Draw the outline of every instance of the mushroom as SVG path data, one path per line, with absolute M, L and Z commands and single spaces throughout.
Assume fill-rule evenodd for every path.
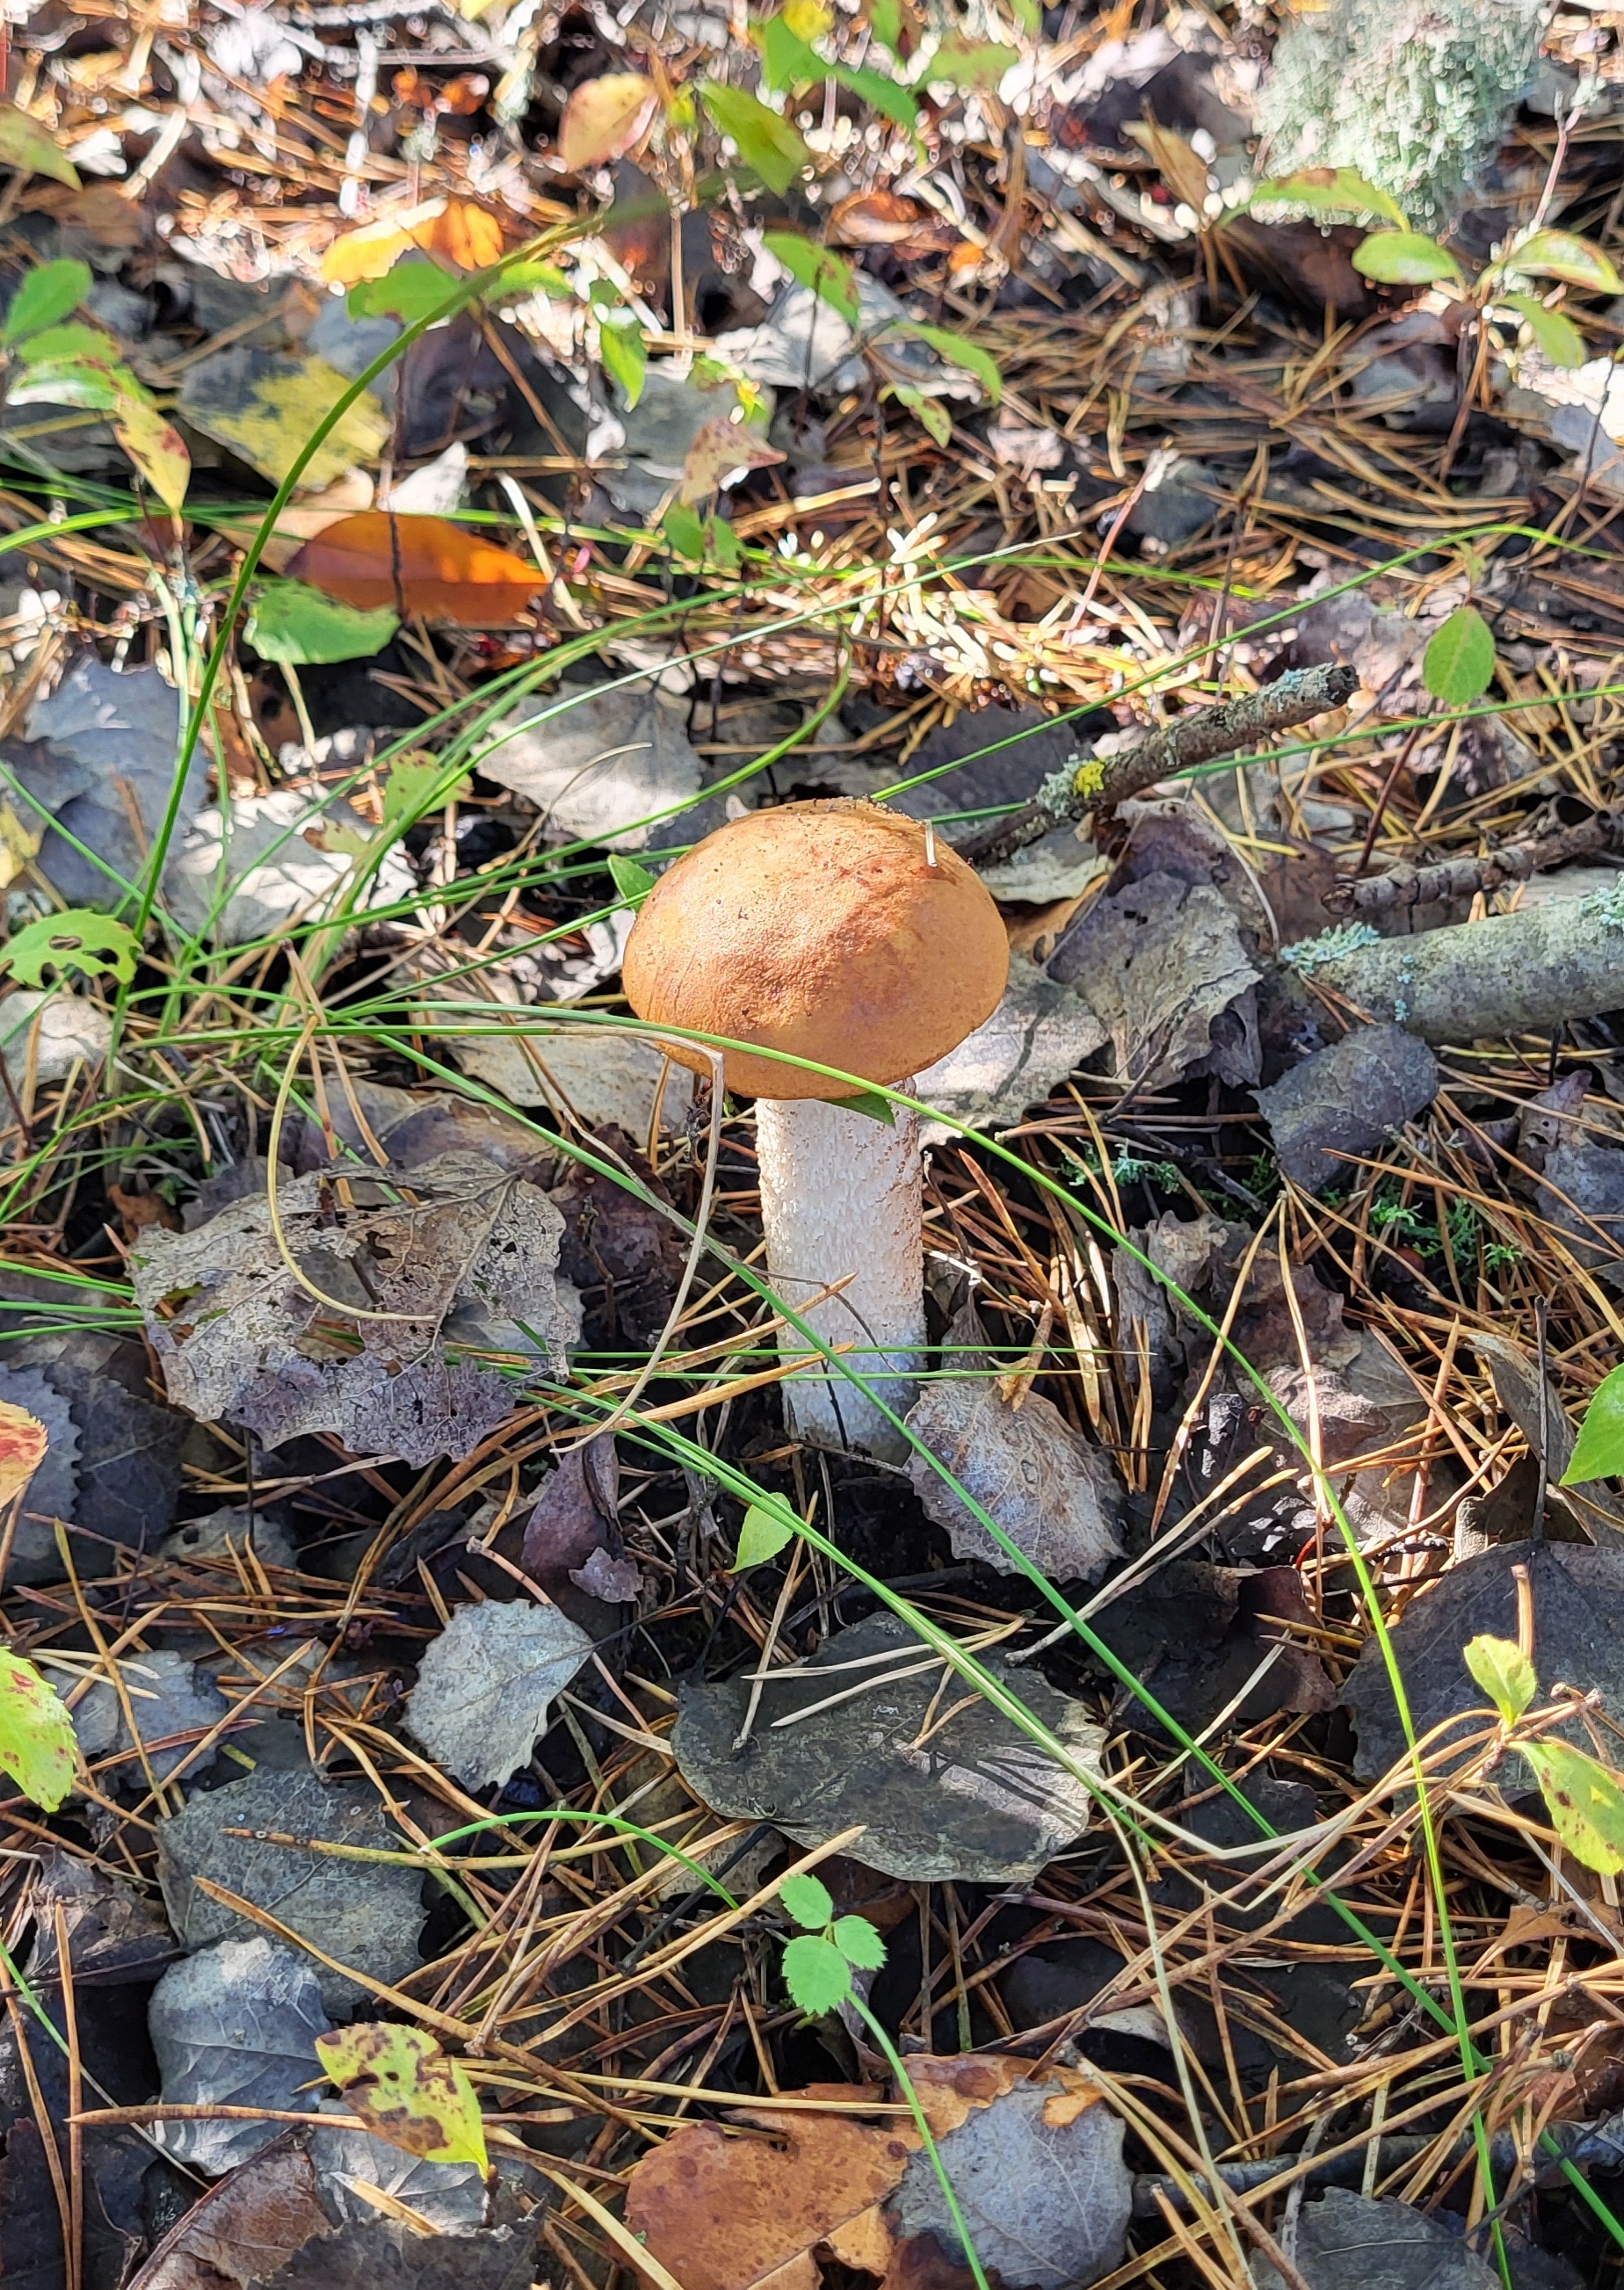
M 622 981 L 633 1009 L 644 1019 L 804 1058 L 872 1084 L 899 1085 L 954 1048 L 996 1009 L 1008 980 L 1008 943 L 999 913 L 980 877 L 924 824 L 866 802 L 804 802 L 751 813 L 707 837 L 665 872 L 641 908 L 625 949 Z M 899 1108 L 891 1125 L 844 1104 L 852 1083 L 733 1048 L 723 1053 L 723 1077 L 729 1089 L 754 1095 L 768 1276 L 778 1294 L 900 1415 L 910 1403 L 924 1338 L 922 1175 L 917 1117 Z M 801 1373 L 786 1383 L 789 1427 L 807 1441 L 896 1458 L 907 1446 L 866 1393 L 844 1376 Z M 691 1043 L 669 1042 L 670 1055 L 702 1073 L 713 1069 L 708 1053 Z M 802 1360 L 811 1356 L 803 1335 L 786 1326 L 780 1350 Z

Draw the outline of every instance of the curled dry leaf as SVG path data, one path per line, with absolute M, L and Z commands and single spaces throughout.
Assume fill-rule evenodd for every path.
M 637 72 L 608 74 L 581 84 L 571 92 L 561 118 L 558 140 L 559 156 L 565 169 L 572 172 L 608 164 L 622 156 L 642 138 L 652 116 L 657 93 L 652 83 Z
M 544 584 L 534 565 L 442 518 L 372 510 L 338 519 L 304 543 L 286 565 L 290 576 L 361 611 L 392 609 L 403 617 L 413 614 L 481 629 L 515 618 Z
M 1094 1579 L 1119 1552 L 1119 1484 L 1110 1461 L 1070 1426 L 1052 1401 L 1028 1390 L 1019 1408 L 1001 1390 L 995 1359 L 984 1349 L 985 1333 L 972 1303 L 956 1315 L 944 1339 L 941 1377 L 928 1382 L 906 1419 L 908 1426 L 1035 1565 L 1055 1580 Z M 948 1531 L 955 1556 L 977 1558 L 1004 1574 L 1019 1571 L 1013 1560 L 925 1458 L 916 1452 L 908 1458 L 908 1474 L 929 1517 Z
M 231 1419 L 273 1444 L 320 1431 L 334 1432 L 356 1452 L 393 1453 L 419 1463 L 467 1453 L 510 1411 L 508 1387 L 492 1373 L 467 1364 L 449 1365 L 436 1346 L 442 1325 L 460 1299 L 532 1326 L 564 1365 L 555 1273 L 563 1221 L 544 1193 L 477 1154 L 450 1151 L 406 1172 L 320 1172 L 284 1183 L 278 1194 L 284 1256 L 264 1195 L 240 1199 L 190 1233 L 148 1229 L 132 1257 L 135 1292 L 172 1399 L 204 1421 Z

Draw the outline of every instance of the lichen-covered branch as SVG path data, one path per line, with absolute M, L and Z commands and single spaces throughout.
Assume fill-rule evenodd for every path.
M 1624 820 L 1612 813 L 1594 813 L 1581 821 L 1500 846 L 1478 856 L 1467 856 L 1424 866 L 1404 864 L 1379 876 L 1340 885 L 1324 894 L 1321 903 L 1337 917 L 1379 914 L 1472 898 L 1478 891 L 1491 892 L 1509 882 L 1522 881 L 1579 857 L 1619 847 L 1624 840 Z
M 1624 876 L 1616 888 L 1548 901 L 1524 911 L 1391 939 L 1378 938 L 1366 924 L 1346 925 L 1287 951 L 1282 962 L 1290 993 L 1324 987 L 1368 1018 L 1389 1021 L 1435 1044 L 1554 1032 L 1565 1022 L 1624 1008 Z
M 955 847 L 973 866 L 996 866 L 1060 826 L 1109 809 L 1157 782 L 1344 705 L 1357 687 L 1357 675 L 1350 667 L 1330 665 L 1285 674 L 1260 692 L 1188 712 L 1131 749 L 1105 758 L 1077 757 L 1044 781 L 1031 803 Z

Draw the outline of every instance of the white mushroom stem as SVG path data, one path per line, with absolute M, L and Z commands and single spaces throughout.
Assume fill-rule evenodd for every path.
M 756 1101 L 756 1132 L 768 1275 L 775 1293 L 873 1386 L 899 1416 L 912 1404 L 925 1334 L 923 1287 L 922 1173 L 917 1117 L 897 1108 L 892 1126 L 822 1101 Z M 821 1374 L 804 1371 L 784 1383 L 788 1421 L 794 1434 L 814 1444 L 862 1451 L 894 1461 L 907 1453 L 907 1445 L 862 1390 L 836 1369 Z M 809 1349 L 797 1330 L 786 1326 L 779 1335 L 781 1354 L 804 1359 Z M 838 1293 L 810 1302 L 839 1283 Z

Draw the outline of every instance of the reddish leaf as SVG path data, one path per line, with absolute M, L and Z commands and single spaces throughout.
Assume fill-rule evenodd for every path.
M 536 568 L 490 541 L 440 518 L 372 511 L 340 518 L 303 546 L 288 565 L 289 573 L 341 602 L 366 611 L 388 606 L 404 615 L 417 614 L 474 628 L 513 619 L 544 584 Z
M 652 114 L 656 92 L 651 81 L 637 73 L 615 73 L 590 80 L 575 88 L 569 96 L 559 127 L 559 153 L 565 169 L 573 172 L 604 164 L 620 157 L 641 138 Z

